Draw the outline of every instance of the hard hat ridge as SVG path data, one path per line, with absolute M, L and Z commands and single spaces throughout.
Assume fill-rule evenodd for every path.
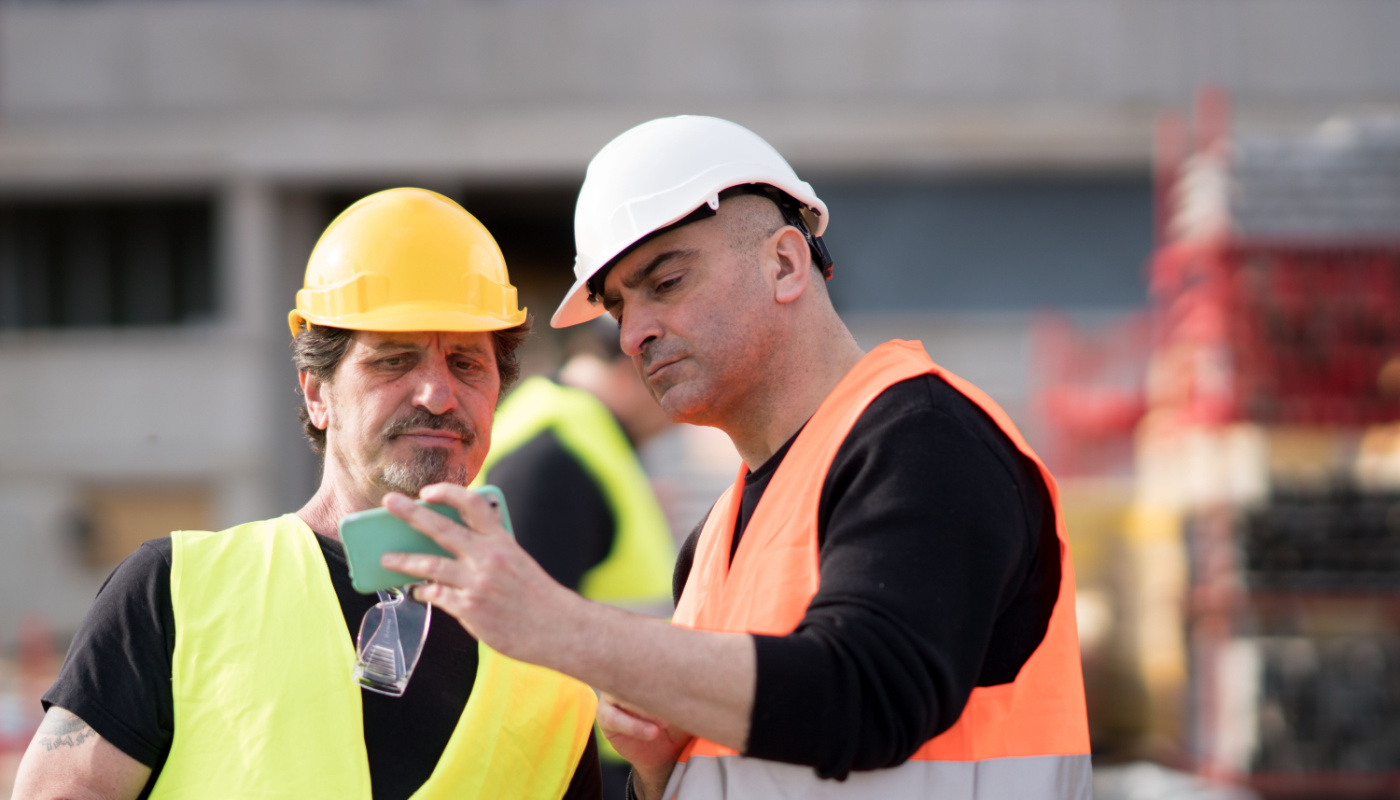
M 718 209 L 721 191 L 748 185 L 770 186 L 793 200 L 809 241 L 826 256 L 819 239 L 827 225 L 828 215 L 826 206 L 772 146 L 749 130 L 727 120 L 701 116 L 680 116 L 651 120 L 625 132 L 603 147 L 589 164 L 577 204 L 574 223 L 576 245 L 575 282 L 551 320 L 552 327 L 564 327 L 601 316 L 603 307 L 590 301 L 589 281 L 640 242 L 686 221 L 691 214 Z

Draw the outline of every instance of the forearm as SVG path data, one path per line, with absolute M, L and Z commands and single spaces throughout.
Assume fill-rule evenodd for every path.
M 552 580 L 501 527 L 499 514 L 485 499 L 457 485 L 435 484 L 419 493 L 423 500 L 453 504 L 466 523 L 460 525 L 395 493 L 386 496 L 385 506 L 445 547 L 454 557 L 390 553 L 381 559 L 383 566 L 431 581 L 414 592 L 418 599 L 436 604 L 455 616 L 474 636 L 508 656 L 566 673 L 678 728 L 740 751 L 745 747 L 753 701 L 756 671 L 753 641 L 747 634 L 704 632 L 674 627 L 663 621 L 585 600 Z
M 754 645 L 750 635 L 692 630 L 579 598 L 563 613 L 558 630 L 566 634 L 557 647 L 549 649 L 540 660 L 542 664 L 572 676 L 695 735 L 742 752 L 747 742 L 756 681 Z

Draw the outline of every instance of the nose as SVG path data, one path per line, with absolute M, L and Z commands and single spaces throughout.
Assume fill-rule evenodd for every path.
M 452 375 L 445 359 L 427 358 L 415 370 L 416 385 L 412 397 L 413 404 L 436 416 L 457 409 L 457 399 L 452 389 Z
M 663 332 L 658 320 L 653 314 L 648 314 L 644 308 L 629 308 L 623 315 L 619 327 L 620 347 L 626 355 L 633 357 L 640 356 L 650 342 L 661 337 Z

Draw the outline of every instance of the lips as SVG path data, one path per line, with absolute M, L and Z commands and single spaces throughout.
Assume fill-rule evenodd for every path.
M 410 438 L 432 440 L 437 443 L 448 444 L 461 442 L 463 437 L 457 434 L 438 430 L 417 430 L 413 431 L 407 431 L 396 435 L 392 438 Z
M 676 358 L 660 362 L 662 363 L 648 367 L 645 376 L 647 381 L 652 381 L 661 372 L 679 362 L 683 358 Z

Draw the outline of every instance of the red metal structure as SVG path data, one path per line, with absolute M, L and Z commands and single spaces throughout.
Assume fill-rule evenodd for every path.
M 1232 137 L 1225 95 L 1213 89 L 1201 95 L 1194 132 L 1174 117 L 1159 126 L 1156 168 L 1157 246 L 1150 269 L 1154 328 L 1147 408 L 1183 428 L 1212 429 L 1234 422 L 1336 431 L 1400 421 L 1400 119 L 1331 122 L 1309 137 Z M 1368 493 L 1344 484 L 1325 487 L 1274 487 L 1263 506 L 1197 508 L 1185 534 L 1193 573 L 1186 617 L 1191 654 L 1190 749 L 1201 773 L 1251 786 L 1268 798 L 1400 798 L 1400 723 L 1400 658 L 1400 491 Z M 1239 719 L 1241 708 L 1253 708 L 1254 719 Z
M 1400 367 L 1400 176 L 1400 155 L 1400 124 L 1355 143 L 1267 141 L 1251 144 L 1228 138 L 1225 95 L 1215 90 L 1202 93 L 1195 143 L 1188 145 L 1185 126 L 1171 118 L 1160 125 L 1156 178 L 1158 248 L 1152 260 L 1150 285 L 1156 330 L 1156 357 L 1170 376 L 1168 396 L 1153 397 L 1153 408 L 1172 407 L 1185 425 L 1211 425 L 1243 419 L 1273 425 L 1362 425 L 1400 420 L 1400 390 L 1394 374 Z
M 1039 449 L 1057 476 L 1108 475 L 1128 471 L 1132 462 L 1133 433 L 1145 411 L 1144 383 L 1146 358 L 1150 348 L 1150 324 L 1146 314 L 1135 314 L 1096 330 L 1084 330 L 1065 315 L 1046 313 L 1034 321 L 1030 341 L 1035 413 L 1043 425 L 1043 444 Z

